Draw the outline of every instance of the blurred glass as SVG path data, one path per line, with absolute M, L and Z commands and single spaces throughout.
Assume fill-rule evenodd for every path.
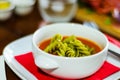
M 76 12 L 77 6 L 76 2 L 78 1 L 76 0 L 39 0 L 39 4 L 38 2 L 39 6 L 39 10 L 42 17 L 45 21 L 50 22 L 67 22 L 71 20 L 74 16 Z

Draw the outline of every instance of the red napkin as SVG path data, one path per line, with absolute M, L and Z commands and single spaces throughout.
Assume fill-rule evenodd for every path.
M 24 54 L 16 56 L 15 55 L 15 59 L 24 67 L 31 73 L 39 80 L 60 80 L 47 74 L 43 72 L 35 65 L 33 56 L 32 52 L 29 52 Z M 120 68 L 113 65 L 106 61 L 105 62 L 104 64 L 101 68 L 101 69 L 91 76 L 84 79 L 81 80 L 101 80 L 114 73 L 120 70 Z

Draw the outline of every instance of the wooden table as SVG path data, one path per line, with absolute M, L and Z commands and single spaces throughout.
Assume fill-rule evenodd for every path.
M 39 13 L 37 6 L 37 3 L 34 7 L 34 9 L 29 15 L 23 16 L 19 16 L 14 13 L 13 14 L 11 18 L 9 20 L 5 21 L 0 21 L 0 55 L 1 55 L 3 50 L 6 45 L 12 41 L 13 41 L 19 38 L 32 33 L 37 29 L 39 24 L 42 20 L 42 19 Z M 19 76 L 18 78 L 17 76 L 7 65 L 7 64 L 4 65 L 6 66 L 5 69 L 6 67 L 7 80 L 20 80 Z

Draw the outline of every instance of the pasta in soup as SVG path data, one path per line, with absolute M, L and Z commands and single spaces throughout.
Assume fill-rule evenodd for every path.
M 48 53 L 55 55 L 66 57 L 77 57 L 88 56 L 96 53 L 100 51 L 101 51 L 101 47 L 100 47 L 94 42 L 84 38 L 73 36 L 75 35 L 67 36 L 63 36 L 59 34 L 57 34 L 50 39 L 45 40 L 39 44 L 39 48 L 43 50 Z

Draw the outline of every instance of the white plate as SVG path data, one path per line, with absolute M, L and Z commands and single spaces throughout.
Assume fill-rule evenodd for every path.
M 14 72 L 23 80 L 37 80 L 36 77 L 35 77 L 30 73 L 21 65 L 13 58 L 14 56 L 24 54 L 24 53 L 32 51 L 31 47 L 32 43 L 31 41 L 32 39 L 32 35 L 27 35 L 29 36 L 26 36 L 17 40 L 14 41 L 9 44 L 4 48 L 3 53 L 5 60 L 7 64 L 13 71 Z M 119 67 L 120 65 L 120 59 L 113 55 L 109 53 L 108 54 L 107 61 L 108 61 L 113 64 Z M 118 72 L 109 77 L 104 80 L 118 80 L 116 79 L 120 78 L 120 72 Z
M 0 79 L 2 80 L 6 80 L 6 77 L 5 66 L 4 62 L 4 58 L 1 54 L 0 59 L 0 74 L 1 78 Z

